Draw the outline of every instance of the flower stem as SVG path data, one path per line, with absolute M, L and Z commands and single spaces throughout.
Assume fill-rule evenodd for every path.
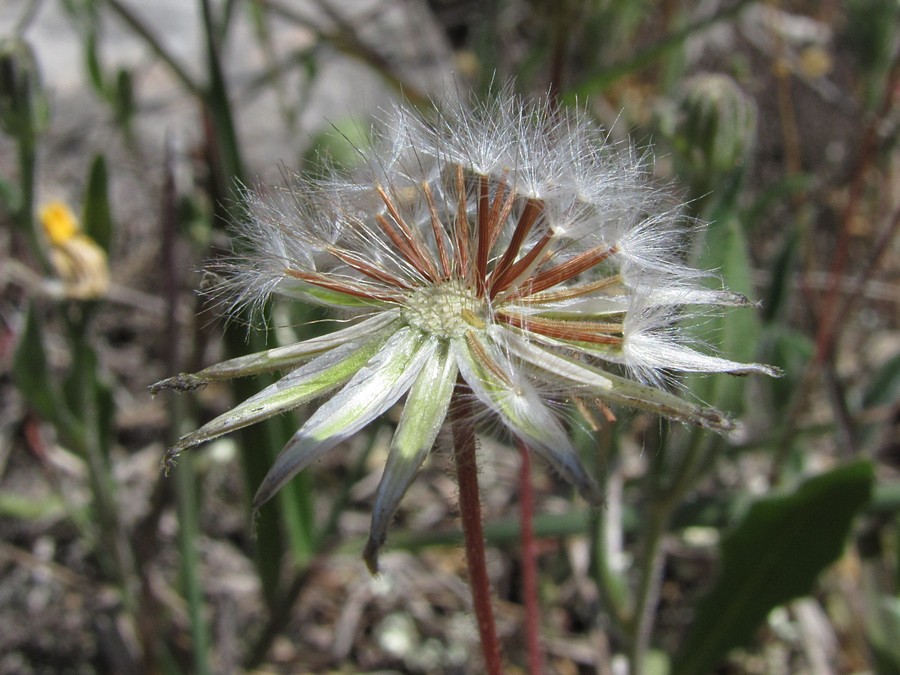
M 485 665 L 485 672 L 489 675 L 502 675 L 502 663 L 491 602 L 490 586 L 486 566 L 484 540 L 477 473 L 476 446 L 471 405 L 468 399 L 469 392 L 458 382 L 451 409 L 456 466 L 459 486 L 459 501 L 470 585 Z
M 665 553 L 663 545 L 669 514 L 665 508 L 651 508 L 644 534 L 644 544 L 645 548 L 640 569 L 640 577 L 636 594 L 636 602 L 632 619 L 629 652 L 629 675 L 640 675 L 645 672 L 645 659 L 654 625 L 654 613 L 659 597 Z
M 531 480 L 531 466 L 529 450 L 521 440 L 516 439 L 521 458 L 519 480 L 520 506 L 521 546 L 523 586 L 522 590 L 525 609 L 525 625 L 528 655 L 528 670 L 531 675 L 542 675 L 544 666 L 539 634 L 539 614 L 537 560 L 537 546 L 534 530 L 534 492 Z

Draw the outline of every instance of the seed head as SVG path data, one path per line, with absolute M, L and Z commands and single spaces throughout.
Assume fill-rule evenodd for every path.
M 247 221 L 242 234 L 251 253 L 236 261 L 227 284 L 236 305 L 258 303 L 274 294 L 342 310 L 355 318 L 348 326 L 318 338 L 221 363 L 189 377 L 181 376 L 155 385 L 155 390 L 273 370 L 289 370 L 281 380 L 180 440 L 169 455 L 331 393 L 285 447 L 254 498 L 259 507 L 298 472 L 407 396 L 376 497 L 367 558 L 373 569 L 391 516 L 429 451 L 445 419 L 458 378 L 501 424 L 570 481 L 590 504 L 601 503 L 599 487 L 583 466 L 550 400 L 585 397 L 639 408 L 720 431 L 732 427 L 726 415 L 677 397 L 663 387 L 666 372 L 775 373 L 769 366 L 738 363 L 695 351 L 676 329 L 675 319 L 690 313 L 690 307 L 746 304 L 741 296 L 699 285 L 705 274 L 684 265 L 682 254 L 686 225 L 674 204 L 648 181 L 648 162 L 628 147 L 613 144 L 581 113 L 556 112 L 546 100 L 529 103 L 507 92 L 490 104 L 455 108 L 427 116 L 400 106 L 388 114 L 374 148 L 360 151 L 361 168 L 351 174 L 315 179 L 300 177 L 274 197 L 248 194 Z

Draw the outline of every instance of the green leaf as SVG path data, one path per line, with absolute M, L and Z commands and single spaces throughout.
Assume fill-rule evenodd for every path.
M 84 202 L 83 220 L 85 232 L 102 248 L 109 254 L 113 228 L 111 212 L 108 197 L 108 177 L 105 160 L 103 154 L 97 154 L 91 166 Z
M 721 572 L 714 586 L 701 602 L 691 629 L 674 660 L 672 675 L 695 675 L 712 672 L 729 650 L 747 643 L 759 625 L 772 609 L 790 600 L 809 593 L 818 575 L 841 554 L 854 517 L 869 501 L 873 479 L 873 468 L 868 462 L 856 462 L 808 480 L 791 494 L 764 498 L 752 506 L 741 523 L 722 542 Z
M 771 282 L 767 291 L 763 309 L 764 319 L 768 322 L 774 322 L 777 318 L 781 317 L 792 294 L 793 274 L 796 268 L 799 251 L 799 234 L 797 229 L 791 229 L 787 234 L 781 250 L 775 259 L 772 269 Z
M 749 0 L 739 0 L 730 7 L 710 16 L 706 17 L 675 31 L 633 55 L 629 58 L 592 73 L 589 77 L 573 87 L 563 96 L 564 103 L 573 104 L 581 98 L 603 91 L 620 78 L 643 69 L 658 61 L 678 53 L 685 42 L 695 34 L 718 22 L 730 19 L 742 10 Z
M 72 364 L 62 383 L 62 389 L 66 398 L 66 410 L 74 417 L 79 420 L 85 431 L 91 434 L 105 461 L 109 462 L 109 454 L 114 433 L 116 408 L 111 384 L 102 377 L 102 368 L 96 352 L 84 337 L 84 327 L 77 329 L 70 342 L 72 357 Z
M 900 399 L 900 355 L 899 353 L 882 365 L 874 375 L 865 392 L 863 399 L 863 405 L 868 408 L 878 405 L 888 405 L 893 401 Z
M 17 520 L 55 522 L 70 515 L 70 505 L 66 504 L 58 495 L 42 495 L 38 497 L 29 497 L 7 491 L 0 493 L 0 515 Z
M 861 86 L 867 108 L 874 108 L 885 94 L 884 78 L 891 68 L 896 41 L 896 29 L 900 8 L 895 0 L 849 0 L 844 4 L 845 18 L 844 27 L 840 37 L 854 60 L 862 76 Z
M 883 644 L 874 644 L 870 646 L 875 664 L 875 672 L 885 675 L 896 675 L 900 674 L 900 656 L 894 653 L 896 651 L 895 642 L 887 645 Z
M 57 421 L 60 403 L 56 388 L 50 379 L 48 366 L 41 336 L 42 332 L 40 322 L 33 305 L 27 313 L 24 330 L 13 358 L 13 379 L 20 392 L 27 402 L 43 418 L 50 421 Z
M 707 255 L 703 256 L 700 266 L 704 269 L 717 269 L 722 277 L 724 286 L 731 291 L 748 295 L 752 294 L 751 267 L 744 233 L 737 218 L 733 216 L 711 228 L 707 235 Z M 713 338 L 716 349 L 723 357 L 741 362 L 752 362 L 758 355 L 760 340 L 760 324 L 756 309 L 751 307 L 729 311 L 726 316 L 718 317 L 704 327 L 705 339 Z M 693 388 L 701 400 L 707 401 L 716 407 L 738 414 L 741 412 L 744 382 L 737 378 L 716 377 L 693 377 Z
M 13 214 L 20 208 L 21 194 L 16 184 L 11 181 L 7 181 L 0 178 L 0 212 L 7 214 Z
M 868 636 L 876 666 L 876 672 L 886 675 L 900 673 L 900 646 L 895 637 L 900 634 L 900 599 L 894 597 L 886 596 L 879 599 L 877 606 L 872 610 L 878 618 L 869 618 Z
M 772 323 L 766 332 L 766 347 L 763 359 L 783 369 L 784 377 L 768 381 L 766 385 L 772 393 L 772 402 L 776 410 L 786 410 L 802 380 L 807 364 L 814 354 L 815 345 L 808 336 L 781 323 Z
M 135 104 L 133 78 L 130 70 L 122 68 L 117 73 L 114 95 L 114 104 L 117 121 L 123 125 L 126 129 L 130 128 L 135 111 Z
M 101 96 L 106 96 L 106 89 L 104 76 L 98 53 L 98 41 L 96 31 L 92 29 L 88 31 L 85 40 L 85 63 L 90 81 L 97 93 Z
M 284 490 L 278 503 L 272 502 L 260 511 L 258 519 L 254 523 L 254 559 L 266 602 L 269 607 L 275 607 L 282 596 L 281 579 L 283 556 L 288 546 L 305 545 L 311 542 L 310 531 L 300 532 L 289 523 L 286 511 L 291 510 L 295 514 L 308 512 L 307 502 L 294 487 L 294 482 Z M 254 427 L 242 429 L 238 434 L 241 459 L 241 472 L 248 495 L 262 481 L 276 452 L 293 432 L 292 415 L 263 421 Z M 224 337 L 229 355 L 245 354 L 249 351 L 260 351 L 275 338 L 271 331 L 254 331 L 249 334 L 240 322 L 228 322 Z M 245 400 L 258 393 L 259 389 L 272 384 L 272 378 L 266 374 L 254 379 L 237 379 L 233 384 L 235 401 Z M 289 508 L 286 504 L 289 500 L 293 502 Z

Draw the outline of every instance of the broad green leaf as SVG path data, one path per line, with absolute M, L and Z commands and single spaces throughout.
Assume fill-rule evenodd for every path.
M 672 675 L 695 675 L 712 672 L 730 649 L 745 645 L 771 610 L 786 602 L 809 593 L 818 575 L 841 554 L 854 517 L 869 502 L 873 479 L 873 468 L 868 462 L 857 462 L 807 480 L 791 494 L 767 497 L 752 505 L 743 520 L 722 542 L 721 571 L 712 589 L 701 602 L 691 628 L 674 659 Z

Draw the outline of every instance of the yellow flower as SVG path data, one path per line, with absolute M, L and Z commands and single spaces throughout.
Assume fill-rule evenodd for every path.
M 78 299 L 88 299 L 100 297 L 106 294 L 110 283 L 108 262 L 106 253 L 94 240 L 82 232 L 76 216 L 65 203 L 55 201 L 47 204 L 40 210 L 40 219 L 50 244 L 50 260 L 56 273 L 63 282 L 65 296 Z

